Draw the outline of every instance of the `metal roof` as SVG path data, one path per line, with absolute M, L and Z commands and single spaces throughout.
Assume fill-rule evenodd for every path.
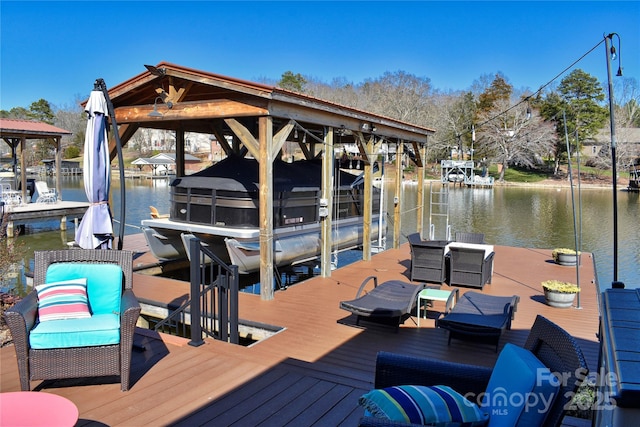
M 72 134 L 71 132 L 43 122 L 33 121 L 21 119 L 14 119 L 0 118 L 0 137 L 5 138 L 19 138 L 24 137 L 27 139 L 44 139 L 52 137 L 59 137 Z

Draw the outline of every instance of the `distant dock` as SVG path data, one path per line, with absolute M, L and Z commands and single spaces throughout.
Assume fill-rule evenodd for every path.
M 87 202 L 65 201 L 59 201 L 55 203 L 30 203 L 13 206 L 5 204 L 3 213 L 6 215 L 7 225 L 7 237 L 14 237 L 14 228 L 17 223 L 22 224 L 31 221 L 56 218 L 60 218 L 60 230 L 67 230 L 67 217 L 81 217 L 86 211 L 91 204 Z

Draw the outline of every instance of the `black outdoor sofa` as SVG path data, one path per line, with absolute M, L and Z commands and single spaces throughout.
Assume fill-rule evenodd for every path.
M 470 365 L 384 352 L 380 352 L 377 357 L 374 384 L 376 389 L 409 384 L 416 385 L 447 385 L 463 395 L 479 396 L 486 391 L 493 368 Z M 560 390 L 544 421 L 543 427 L 560 426 L 570 402 L 582 380 L 587 376 L 588 368 L 583 352 L 574 338 L 556 324 L 538 314 L 525 343 L 524 348 L 532 352 L 551 372 L 564 374 Z M 360 419 L 359 426 L 365 427 L 382 426 L 413 426 L 413 424 L 399 423 L 369 416 Z

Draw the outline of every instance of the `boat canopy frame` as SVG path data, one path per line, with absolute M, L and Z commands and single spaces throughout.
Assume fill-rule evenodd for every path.
M 273 257 L 273 220 L 272 216 L 273 192 L 270 182 L 273 175 L 273 162 L 282 156 L 285 142 L 296 142 L 306 160 L 323 158 L 323 178 L 322 193 L 328 207 L 332 206 L 333 155 L 325 157 L 324 153 L 334 153 L 335 135 L 341 144 L 356 144 L 364 163 L 365 197 L 364 224 L 369 227 L 372 216 L 372 205 L 373 165 L 383 144 L 396 144 L 396 178 L 399 187 L 402 179 L 401 155 L 405 150 L 418 169 L 418 196 L 423 198 L 424 167 L 428 137 L 436 132 L 432 129 L 331 102 L 271 85 L 262 84 L 189 68 L 166 62 L 155 65 L 145 65 L 145 71 L 109 89 L 109 95 L 113 104 L 121 142 L 124 146 L 140 127 L 174 131 L 176 139 L 176 174 L 178 178 L 185 175 L 185 132 L 195 132 L 213 135 L 227 155 L 251 156 L 259 161 L 260 222 L 261 226 L 261 283 L 273 283 L 274 274 Z M 322 221 L 323 249 L 321 255 L 321 274 L 326 277 L 331 275 L 331 214 Z M 261 298 L 265 300 L 273 299 L 273 286 L 261 286 Z M 401 203 L 394 203 L 395 228 L 400 228 Z M 363 245 L 363 259 L 368 260 L 371 256 L 371 242 L 365 241 Z M 115 144 L 113 139 L 110 143 L 111 158 L 115 158 Z M 394 233 L 394 247 L 399 246 L 399 233 Z M 422 203 L 418 203 L 417 216 L 422 217 Z

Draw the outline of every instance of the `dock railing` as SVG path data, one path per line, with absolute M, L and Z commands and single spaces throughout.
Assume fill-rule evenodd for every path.
M 156 324 L 154 328 L 156 331 L 171 332 L 186 337 L 190 336 L 189 345 L 198 346 L 204 344 L 204 337 L 209 337 L 239 345 L 239 326 L 238 303 L 239 281 L 238 267 L 234 265 L 229 266 L 221 260 L 197 238 L 191 238 L 189 243 L 190 257 L 190 299 L 173 312 L 166 318 Z

